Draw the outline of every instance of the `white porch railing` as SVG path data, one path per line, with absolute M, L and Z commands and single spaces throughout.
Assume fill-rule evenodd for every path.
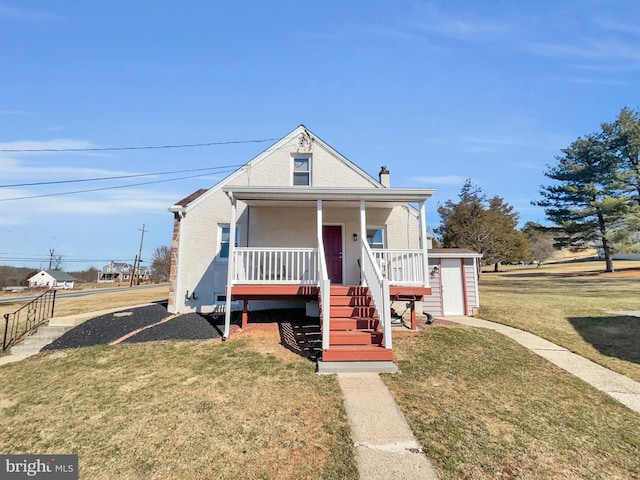
M 382 276 L 388 280 L 391 285 L 403 285 L 422 286 L 426 284 L 426 272 L 424 272 L 424 263 L 423 258 L 424 254 L 422 250 L 402 250 L 380 249 L 370 249 L 373 255 L 376 263 L 380 269 Z
M 388 349 L 392 349 L 391 320 L 391 306 L 389 288 L 389 280 L 383 277 L 381 270 L 366 240 L 362 240 L 362 247 L 363 256 L 362 267 L 362 272 L 378 314 L 379 320 L 383 328 L 384 347 Z
M 266 283 L 279 284 L 316 284 L 318 280 L 318 250 L 314 248 L 286 248 L 264 247 L 236 247 L 234 251 L 233 272 L 233 282 L 243 284 L 262 284 Z

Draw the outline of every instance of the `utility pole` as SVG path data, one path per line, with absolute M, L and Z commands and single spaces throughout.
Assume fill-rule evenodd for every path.
M 136 285 L 140 284 L 139 283 L 140 271 L 141 256 L 143 244 L 145 229 L 145 224 L 143 224 L 142 229 L 138 229 L 141 231 L 141 240 L 140 244 L 139 253 L 137 257 L 138 271 L 137 269 Z M 134 267 L 135 267 L 135 263 L 134 262 Z M 134 274 L 135 272 L 135 268 L 134 269 Z
M 133 279 L 135 275 L 135 270 L 138 259 L 138 256 L 136 255 L 134 262 L 133 268 L 131 272 L 130 279 L 130 283 L 129 287 L 132 287 L 133 283 Z

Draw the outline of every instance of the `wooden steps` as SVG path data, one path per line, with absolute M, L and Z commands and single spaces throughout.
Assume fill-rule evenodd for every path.
M 329 339 L 330 344 L 328 350 L 323 350 L 322 357 L 322 362 L 330 362 L 393 361 L 393 350 L 384 348 L 384 340 L 377 315 L 368 288 L 359 286 L 331 286 L 330 326 Z
M 372 345 L 365 346 L 361 345 L 332 345 L 329 350 L 323 351 L 322 356 L 322 361 L 326 362 L 339 361 L 393 361 L 393 351 L 380 346 Z

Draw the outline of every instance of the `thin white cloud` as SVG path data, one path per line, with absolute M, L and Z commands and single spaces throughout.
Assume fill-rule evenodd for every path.
M 455 175 L 447 175 L 445 176 L 426 176 L 412 177 L 411 180 L 418 183 L 429 185 L 459 185 L 465 183 L 466 177 Z
M 423 33 L 431 33 L 446 37 L 464 40 L 475 40 L 493 37 L 513 29 L 509 23 L 499 19 L 486 17 L 484 18 L 474 14 L 461 14 L 451 15 L 444 12 L 434 5 L 427 5 L 422 11 L 414 12 L 411 18 L 407 22 L 409 27 Z
M 64 19 L 62 16 L 48 12 L 39 10 L 31 10 L 27 9 L 3 6 L 0 6 L 0 20 L 5 19 L 15 21 L 21 21 L 40 22 L 44 21 L 48 22 L 55 21 L 59 21 Z
M 595 41 L 590 40 L 583 43 L 577 42 L 573 44 L 565 43 L 540 43 L 532 42 L 527 44 L 526 47 L 530 52 L 538 55 L 557 58 L 582 59 L 611 63 L 615 61 L 623 61 L 640 62 L 640 51 L 636 41 L 633 44 L 611 39 Z
M 1 109 L 0 110 L 0 115 L 7 115 L 5 116 L 14 115 L 23 115 L 28 113 L 28 112 L 21 110 Z
M 0 156 L 0 160 L 2 167 L 0 170 L 0 181 L 7 182 L 11 179 L 25 179 L 24 183 L 33 182 L 62 179 L 71 180 L 98 177 L 106 177 L 135 174 L 134 172 L 128 171 L 119 171 L 95 168 L 59 166 L 51 164 L 45 165 L 31 166 L 25 161 L 13 158 Z M 12 183 L 23 183 L 16 180 Z
M 473 152 L 494 152 L 512 148 L 531 148 L 547 150 L 556 150 L 569 144 L 564 136 L 556 134 L 546 134 L 534 133 L 514 135 L 508 135 L 487 133 L 471 135 L 461 137 L 458 144 L 468 151 Z
M 49 216 L 62 215 L 87 216 L 87 222 L 91 222 L 92 217 L 103 216 L 129 215 L 137 213 L 166 213 L 169 207 L 180 196 L 172 192 L 137 189 L 132 188 L 113 191 L 93 192 L 80 195 L 72 195 L 56 196 L 7 201 L 0 201 L 0 213 L 1 223 L 6 225 L 27 224 L 31 222 L 30 217 L 44 215 Z M 0 199 L 37 195 L 37 192 L 24 189 L 0 189 Z
M 629 81 L 601 78 L 575 77 L 566 77 L 567 81 L 580 84 L 590 85 L 613 86 L 630 86 L 634 84 Z
M 74 149 L 91 148 L 94 146 L 91 142 L 84 140 L 62 139 L 53 139 L 51 140 L 38 141 L 36 140 L 23 140 L 8 142 L 0 142 L 0 155 L 5 156 L 9 154 L 16 155 L 16 154 L 33 153 L 43 153 L 41 152 L 9 152 L 6 150 L 39 150 Z

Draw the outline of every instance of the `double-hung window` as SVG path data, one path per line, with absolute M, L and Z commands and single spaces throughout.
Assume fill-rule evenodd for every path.
M 293 186 L 311 186 L 311 156 L 293 156 L 293 173 L 292 182 Z
M 367 228 L 367 241 L 371 249 L 384 249 L 384 232 L 383 228 Z
M 229 254 L 230 230 L 230 225 L 220 225 L 218 234 L 219 241 L 218 258 L 224 260 L 228 260 Z M 238 246 L 238 240 L 239 234 L 238 229 L 236 226 L 235 246 Z

